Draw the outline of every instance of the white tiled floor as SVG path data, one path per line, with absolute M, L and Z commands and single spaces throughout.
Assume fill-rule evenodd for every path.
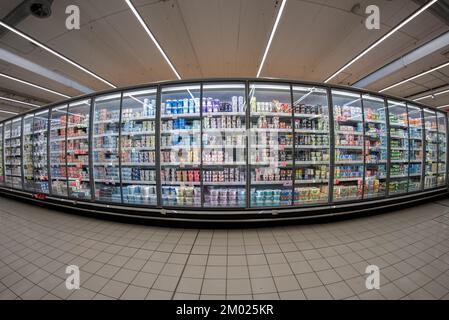
M 113 222 L 62 213 L 6 199 L 0 197 L 0 299 L 449 299 L 449 199 L 373 216 L 328 223 L 254 229 L 209 230 L 164 228 Z M 78 265 L 81 271 L 81 290 L 70 291 L 65 288 L 65 268 L 69 265 Z M 374 264 L 381 269 L 381 290 L 367 290 L 365 284 L 365 267 Z

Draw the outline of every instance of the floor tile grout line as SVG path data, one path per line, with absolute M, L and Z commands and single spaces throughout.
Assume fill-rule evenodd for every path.
M 177 289 L 184 273 L 188 261 L 190 257 L 196 241 L 198 237 L 199 233 L 199 231 L 197 228 L 196 232 L 195 237 L 192 243 L 192 245 L 190 249 L 188 255 L 187 253 L 187 258 L 185 262 L 181 272 L 178 279 L 177 283 L 175 287 L 172 295 L 170 300 L 173 300 L 177 292 Z M 179 241 L 178 242 L 179 244 Z

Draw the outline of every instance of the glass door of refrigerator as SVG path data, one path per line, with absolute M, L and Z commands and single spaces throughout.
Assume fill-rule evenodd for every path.
M 52 109 L 50 115 L 50 160 L 51 194 L 57 196 L 68 197 L 68 192 L 67 171 L 66 162 L 67 158 L 66 154 L 67 124 L 67 106 L 60 106 Z
M 33 124 L 33 165 L 34 185 L 34 189 L 36 193 L 49 194 L 48 169 L 47 146 L 48 148 L 48 121 L 49 113 L 47 110 L 35 114 Z
M 390 131 L 390 172 L 389 195 L 395 195 L 408 192 L 409 178 L 409 142 L 408 119 L 407 108 L 405 103 L 389 100 L 388 104 Z
M 11 138 L 11 149 L 12 153 L 11 154 L 13 159 L 12 166 L 12 185 L 14 189 L 23 190 L 22 163 L 22 122 L 23 118 L 17 118 L 12 121 Z
M 156 133 L 155 129 L 157 89 L 146 89 L 138 91 L 124 92 L 122 106 L 120 147 L 121 151 L 121 170 L 123 197 L 123 202 L 131 204 L 157 206 L 156 173 L 155 167 L 156 163 Z
M 120 158 L 119 153 L 120 112 L 121 104 L 121 94 L 113 94 L 95 98 L 93 137 L 93 157 L 95 189 L 95 199 L 102 202 L 112 202 L 117 203 L 121 202 L 120 172 L 119 167 Z
M 360 94 L 353 93 L 346 91 L 332 90 L 332 96 L 334 108 L 334 116 L 335 158 L 333 197 L 334 202 L 346 201 L 362 199 L 363 193 L 364 165 L 364 134 L 363 107 Z
M 292 206 L 293 200 L 293 114 L 291 90 L 290 86 L 270 84 L 250 84 L 250 143 L 249 158 L 251 178 L 250 201 L 251 207 L 269 207 Z
M 446 166 L 447 156 L 446 152 L 447 148 L 447 133 L 446 114 L 441 113 L 437 111 L 438 127 L 438 177 L 437 182 L 438 186 L 446 186 Z
M 246 101 L 245 84 L 217 84 L 203 84 L 203 92 L 202 113 L 203 117 L 202 142 L 202 155 L 204 207 L 246 207 L 246 201 Z
M 11 144 L 11 125 L 12 125 L 11 121 L 4 123 L 4 159 L 5 169 L 4 167 L 5 173 L 5 186 L 7 187 L 11 187 L 12 189 L 12 166 L 13 160 Z
M 200 85 L 190 85 L 188 86 L 171 86 L 162 88 L 161 99 L 160 155 L 160 173 L 162 201 L 162 205 L 180 207 L 201 207 L 201 116 Z
M 0 124 L 0 186 L 3 186 L 5 182 L 4 175 L 4 163 L 3 161 L 4 159 L 3 154 L 4 156 L 3 144 L 4 146 L 3 124 Z
M 69 104 L 68 114 L 67 135 L 67 166 L 68 188 L 70 198 L 86 200 L 91 200 L 90 166 L 89 159 L 89 139 L 90 113 L 91 100 L 84 100 Z
M 34 115 L 30 114 L 24 117 L 23 124 L 23 160 L 22 158 L 23 166 L 23 172 L 24 176 L 23 183 L 24 191 L 34 192 L 34 179 L 33 158 L 32 160 L 33 154 L 33 147 L 34 143 L 33 134 L 33 123 Z
M 329 179 L 330 157 L 329 122 L 329 114 L 327 90 L 322 88 L 293 86 L 294 134 L 294 205 L 302 205 L 328 202 L 329 198 Z
M 438 128 L 437 121 L 436 112 L 432 110 L 424 108 L 425 133 L 426 139 L 426 166 L 425 179 L 424 183 L 425 189 L 435 188 L 437 185 L 438 161 Z
M 424 131 L 423 128 L 422 113 L 422 109 L 418 107 L 409 104 L 408 107 L 409 136 L 410 155 L 409 172 L 409 186 L 408 191 L 411 192 L 423 190 L 422 189 L 423 157 L 424 153 L 423 135 Z
M 387 165 L 388 155 L 388 137 L 386 111 L 386 107 L 384 99 L 364 94 L 362 97 L 363 101 L 365 137 L 365 175 L 364 198 L 375 198 L 384 197 L 386 193 Z

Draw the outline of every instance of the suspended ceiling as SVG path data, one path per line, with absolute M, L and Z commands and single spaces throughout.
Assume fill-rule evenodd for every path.
M 183 78 L 224 77 L 255 77 L 281 1 L 266 0 L 133 0 L 134 4 Z M 420 7 L 416 0 L 288 0 L 264 67 L 260 76 L 317 81 L 321 82 Z M 44 20 L 30 15 L 15 27 L 118 86 L 174 79 L 173 73 L 123 0 L 58 0 L 53 3 L 51 16 Z M 330 82 L 350 85 L 374 71 L 449 30 L 445 21 L 427 10 Z M 0 38 L 0 47 L 96 90 L 108 89 L 106 85 L 9 31 Z M 449 61 L 449 46 L 371 84 L 366 88 L 376 91 L 445 62 Z M 390 90 L 386 93 L 406 97 L 436 88 L 449 87 L 449 66 L 436 72 Z M 79 91 L 24 69 L 0 60 L 0 72 L 56 90 L 70 96 L 81 95 Z M 31 101 L 38 101 L 43 104 L 60 100 L 59 96 L 5 79 L 0 77 L 0 92 Z M 364 23 L 364 8 L 371 4 L 379 5 L 381 14 L 381 30 L 366 30 Z M 66 6 L 77 4 L 81 12 L 81 30 L 70 31 L 65 28 Z M 4 17 L 19 4 L 21 0 L 2 0 L 0 4 L 0 18 Z M 449 104 L 449 94 L 420 102 L 436 106 Z M 0 102 L 2 109 L 18 112 L 25 110 L 17 105 Z M 0 119 L 8 116 L 0 114 Z

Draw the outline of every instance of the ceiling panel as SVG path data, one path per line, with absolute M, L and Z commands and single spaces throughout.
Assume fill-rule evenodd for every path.
M 183 78 L 216 77 L 254 77 L 256 73 L 280 4 L 279 0 L 132 0 L 140 13 L 173 62 Z M 261 76 L 322 81 L 405 18 L 419 8 L 413 0 L 338 0 L 288 0 L 286 7 Z M 18 28 L 119 86 L 174 79 L 174 75 L 123 0 L 59 0 L 54 2 L 52 17 L 41 20 L 30 16 L 19 24 Z M 354 82 L 434 37 L 449 29 L 438 19 L 426 12 L 340 75 L 334 82 L 347 84 Z M 108 89 L 106 85 L 13 34 L 8 33 L 0 41 L 0 46 L 36 63 L 62 74 L 95 90 Z M 449 57 L 440 52 L 429 56 L 369 86 L 369 89 L 377 90 L 446 61 Z M 28 80 L 75 96 L 81 93 L 43 77 L 1 62 L 0 69 Z M 382 27 L 380 31 L 368 31 L 364 25 L 364 9 L 369 3 L 380 6 Z M 80 5 L 82 30 L 72 31 L 65 29 L 65 7 L 71 4 Z M 0 81 L 0 87 L 20 92 L 38 98 L 52 101 L 58 98 L 40 91 L 12 83 Z M 411 83 L 387 92 L 395 95 L 412 94 L 424 89 Z M 0 3 L 0 17 L 21 1 L 6 0 Z M 446 80 L 433 78 L 422 79 L 424 86 L 439 86 Z

